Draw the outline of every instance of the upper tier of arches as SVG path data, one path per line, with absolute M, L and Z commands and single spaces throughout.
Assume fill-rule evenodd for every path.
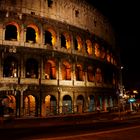
M 80 29 L 87 30 L 91 33 L 93 33 L 107 41 L 113 47 L 115 47 L 115 37 L 114 33 L 113 28 L 107 19 L 94 7 L 86 2 L 86 0 L 56 0 L 58 1 L 50 0 L 32 0 L 28 1 L 26 0 L 13 0 L 15 1 L 9 0 L 1 0 L 0 3 L 0 9 L 4 11 L 6 11 L 6 17 L 10 17 L 14 15 L 18 16 L 19 19 L 22 20 L 24 14 L 34 16 L 48 20 L 48 19 L 52 19 L 61 22 L 66 23 L 75 27 L 82 28 Z
M 1 37 L 0 40 L 4 40 L 0 43 L 2 43 L 2 45 L 6 45 L 17 46 L 33 47 L 37 48 L 57 50 L 58 51 L 62 51 L 66 53 L 72 53 L 92 58 L 101 59 L 99 60 L 104 60 L 114 65 L 119 65 L 119 62 L 115 51 L 106 43 L 99 39 L 95 39 L 97 38 L 94 34 L 84 33 L 72 30 L 73 31 L 63 29 L 63 28 L 58 29 L 58 28 L 52 25 L 46 24 L 41 26 L 41 24 L 42 23 L 38 24 L 37 23 L 32 21 L 32 20 L 25 23 L 21 23 L 21 24 L 16 21 L 12 20 L 14 21 L 5 22 L 0 30 L 2 30 L 0 37 Z

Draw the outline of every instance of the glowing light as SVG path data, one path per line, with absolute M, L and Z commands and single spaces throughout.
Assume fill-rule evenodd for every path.
M 133 93 L 138 94 L 138 91 L 137 90 L 133 90 Z

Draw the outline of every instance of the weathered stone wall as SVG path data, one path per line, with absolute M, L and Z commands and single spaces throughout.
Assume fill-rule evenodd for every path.
M 0 9 L 3 9 L 7 11 L 13 11 L 18 14 L 26 13 L 35 15 L 40 16 L 44 18 L 49 18 L 63 22 L 81 28 L 90 32 L 104 39 L 105 40 L 114 47 L 115 45 L 115 39 L 113 30 L 110 24 L 105 17 L 103 17 L 101 13 L 96 9 L 92 6 L 87 3 L 83 0 L 58 0 L 56 1 L 52 0 L 52 3 L 50 7 L 48 7 L 48 1 L 46 0 L 22 0 L 24 1 L 18 0 L 1 0 L 0 3 Z

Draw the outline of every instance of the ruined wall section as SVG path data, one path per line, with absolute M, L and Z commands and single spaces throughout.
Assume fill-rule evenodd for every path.
M 86 1 L 82 0 L 51 0 L 52 3 L 49 6 L 48 1 L 49 0 L 0 0 L 0 8 L 5 9 L 5 10 L 10 12 L 11 11 L 17 12 L 18 14 L 27 13 L 25 14 L 30 14 L 45 18 L 49 18 L 72 25 L 90 32 L 90 33 L 94 34 L 99 37 L 105 40 L 106 41 L 113 47 L 115 46 L 115 35 L 112 27 L 106 18 L 95 8 L 87 3 Z

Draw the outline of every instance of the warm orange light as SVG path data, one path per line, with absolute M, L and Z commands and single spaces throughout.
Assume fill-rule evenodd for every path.
M 82 41 L 80 37 L 78 35 L 77 37 L 78 47 L 78 51 L 80 51 L 82 47 Z
M 90 40 L 86 40 L 87 47 L 87 51 L 90 56 L 92 53 L 92 44 Z
M 39 41 L 39 34 L 40 34 L 39 30 L 37 26 L 33 24 L 31 24 L 26 27 L 30 27 L 34 29 L 35 30 L 36 40 L 37 44 Z
M 98 43 L 95 43 L 95 47 L 94 45 L 95 51 L 95 55 L 96 57 L 100 57 L 100 47 Z
M 54 46 L 56 42 L 56 32 L 51 28 L 46 29 L 52 34 L 52 45 Z

